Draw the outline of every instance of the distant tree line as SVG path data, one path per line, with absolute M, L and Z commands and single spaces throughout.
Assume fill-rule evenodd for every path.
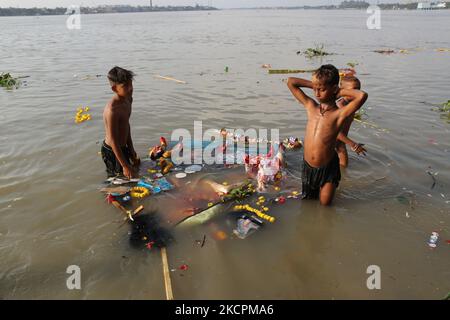
M 140 6 L 118 5 L 112 6 L 84 7 L 80 8 L 81 14 L 121 13 L 144 12 L 173 11 L 189 11 L 212 10 L 219 10 L 213 7 L 196 5 L 197 6 Z M 10 8 L 0 8 L 0 16 L 26 16 L 49 15 L 64 15 L 68 9 L 63 7 L 53 8 Z M 338 5 L 303 6 L 299 7 L 290 7 L 286 8 L 280 7 L 275 7 L 279 9 L 324 9 L 328 10 L 345 9 L 356 9 L 365 10 L 371 5 L 364 1 L 348 0 L 350 1 L 344 1 Z M 402 4 L 398 3 L 380 4 L 376 4 L 383 10 L 392 10 L 405 9 L 413 10 L 417 9 L 417 2 Z M 450 2 L 446 2 L 446 9 L 450 9 Z
M 378 7 L 383 10 L 393 10 L 400 9 L 413 10 L 417 9 L 418 3 L 419 2 L 413 2 L 411 3 L 393 3 L 377 4 Z M 343 1 L 338 7 L 337 5 L 337 9 L 367 9 L 370 5 L 370 4 L 364 1 Z M 450 8 L 450 2 L 446 2 L 446 5 L 447 9 Z M 436 2 L 441 2 L 439 1 L 433 1 Z
M 81 6 L 80 11 L 83 14 L 119 13 L 122 13 L 164 11 L 189 11 L 212 10 L 218 10 L 217 8 L 206 6 L 201 6 L 199 5 L 193 6 L 139 6 L 117 5 L 115 6 L 82 7 Z M 67 8 L 62 7 L 52 8 L 14 8 L 10 7 L 8 8 L 0 8 L 0 16 L 27 16 L 50 15 L 63 15 L 67 12 Z

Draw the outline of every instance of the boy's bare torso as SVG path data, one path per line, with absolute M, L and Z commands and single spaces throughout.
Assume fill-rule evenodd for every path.
M 115 140 L 120 147 L 126 146 L 130 130 L 129 120 L 131 115 L 132 106 L 132 98 L 128 99 L 120 99 L 116 96 L 111 99 L 111 100 L 106 106 L 104 110 L 103 116 L 105 127 L 105 143 L 111 146 L 112 142 L 111 143 L 112 137 L 108 136 L 109 128 L 112 124 L 110 123 L 111 119 L 115 119 L 116 127 L 113 131 L 115 136 Z
M 315 107 L 311 107 L 307 109 L 308 120 L 306 130 L 306 134 L 304 146 L 304 158 L 312 167 L 321 167 L 327 165 L 332 159 L 334 155 L 337 136 L 342 125 L 339 120 L 339 109 L 336 107 L 321 113 L 320 105 L 316 104 Z

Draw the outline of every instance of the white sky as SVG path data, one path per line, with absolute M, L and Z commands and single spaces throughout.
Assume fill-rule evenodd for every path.
M 153 5 L 165 6 L 168 5 L 194 5 L 198 3 L 200 5 L 206 5 L 210 4 L 218 8 L 234 8 L 251 7 L 274 6 L 294 6 L 311 5 L 334 4 L 339 4 L 342 0 L 153 0 Z M 67 7 L 71 5 L 94 6 L 106 4 L 111 4 L 115 5 L 119 4 L 140 5 L 149 5 L 150 0 L 0 0 L 0 7 L 22 7 L 26 8 L 37 7 Z M 380 3 L 395 2 L 407 2 L 400 0 L 396 1 L 388 0 L 381 0 Z M 365 0 L 368 2 L 373 3 L 377 3 L 377 0 Z

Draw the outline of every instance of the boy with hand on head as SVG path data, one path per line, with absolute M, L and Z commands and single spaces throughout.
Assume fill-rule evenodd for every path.
M 127 178 L 135 177 L 140 161 L 134 149 L 131 135 L 131 131 L 129 121 L 131 115 L 133 98 L 132 99 L 134 73 L 130 71 L 116 66 L 108 72 L 108 77 L 112 90 L 115 94 L 106 106 L 103 113 L 103 117 L 105 129 L 105 138 L 101 150 L 102 157 L 106 166 L 109 177 L 123 174 Z
M 288 87 L 294 96 L 306 109 L 308 119 L 304 144 L 304 155 L 302 177 L 302 198 L 307 199 L 319 199 L 322 205 L 330 205 L 333 199 L 335 191 L 341 178 L 339 160 L 336 150 L 336 141 L 346 119 L 356 112 L 364 103 L 367 98 L 367 93 L 358 90 L 339 88 L 339 72 L 333 65 L 324 65 L 314 72 L 311 81 L 298 78 L 289 78 L 287 82 Z M 338 97 L 347 97 L 350 101 L 345 108 L 338 108 L 336 101 Z M 312 88 L 317 102 L 305 94 L 301 88 Z

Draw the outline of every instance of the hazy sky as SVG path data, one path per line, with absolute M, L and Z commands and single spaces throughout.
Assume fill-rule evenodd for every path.
M 196 0 L 153 0 L 153 5 L 165 6 L 166 5 L 194 5 L 197 3 L 201 5 L 207 5 L 210 3 L 214 6 L 220 8 L 260 7 L 263 6 L 294 6 L 328 4 L 337 4 L 341 2 L 341 0 Z M 105 4 L 119 4 L 142 5 L 148 5 L 150 1 L 148 0 L 0 0 L 0 7 L 58 7 L 66 7 L 73 4 L 78 4 L 84 6 L 95 6 Z M 401 0 L 396 1 L 382 0 L 381 3 L 386 2 L 405 2 Z M 366 0 L 367 2 L 376 3 L 376 0 Z

